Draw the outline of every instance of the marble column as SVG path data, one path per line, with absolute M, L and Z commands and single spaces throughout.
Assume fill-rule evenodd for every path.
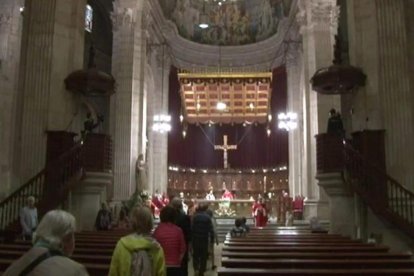
M 6 197 L 12 189 L 12 183 L 16 181 L 16 175 L 19 175 L 13 169 L 13 160 L 15 132 L 16 118 L 16 105 L 18 92 L 18 69 L 20 57 L 20 46 L 23 18 L 20 8 L 24 6 L 24 1 L 6 0 L 0 2 L 0 92 L 0 127 L 1 131 L 0 140 L 0 184 L 0 198 Z
M 352 123 L 355 131 L 363 129 L 385 129 L 385 144 L 387 173 L 399 182 L 414 192 L 414 148 L 411 141 L 414 134 L 414 100 L 410 79 L 413 75 L 410 69 L 409 58 L 410 40 L 407 36 L 407 28 L 411 28 L 404 15 L 412 11 L 405 10 L 409 1 L 399 0 L 380 0 L 376 1 L 349 1 L 348 6 L 350 53 L 351 64 L 363 68 L 367 76 L 367 85 L 356 93 L 353 99 L 355 113 L 352 118 Z
M 161 193 L 167 191 L 168 153 L 168 133 L 161 133 L 152 131 L 151 133 L 150 146 L 152 154 L 152 168 L 151 175 L 152 191 L 158 190 Z M 152 103 L 152 114 L 168 114 L 168 103 L 169 81 L 169 77 L 171 61 L 167 53 L 168 50 L 167 45 L 161 46 L 156 51 L 157 68 L 156 72 L 155 81 L 156 84 Z M 162 49 L 164 46 L 164 52 Z
M 17 126 L 20 130 L 16 138 L 16 155 L 21 157 L 18 161 L 21 179 L 23 183 L 44 168 L 46 152 L 46 130 L 63 130 L 67 128 L 76 112 L 78 103 L 75 95 L 65 90 L 64 80 L 67 75 L 83 66 L 84 31 L 84 21 L 86 0 L 67 1 L 63 0 L 27 0 L 25 2 L 20 70 L 19 88 L 21 95 L 19 99 L 17 112 L 19 116 Z
M 316 172 L 316 150 L 315 135 L 326 131 L 329 109 L 334 108 L 340 111 L 340 100 L 339 96 L 329 96 L 319 94 L 313 91 L 309 81 L 313 75 L 318 69 L 332 65 L 333 54 L 334 36 L 336 33 L 339 9 L 336 5 L 336 0 L 301 0 L 298 2 L 299 8 L 297 18 L 302 36 L 303 46 L 303 62 L 304 76 L 303 105 L 303 130 L 304 142 L 302 182 L 303 192 L 307 199 L 305 203 L 305 217 L 310 217 L 314 216 L 325 217 L 327 213 L 326 195 L 319 189 L 315 178 Z
M 111 131 L 114 143 L 114 201 L 120 201 L 128 199 L 134 192 L 136 187 L 136 165 L 138 157 L 142 150 L 144 97 L 145 99 L 144 88 L 146 53 L 146 38 L 144 30 L 144 18 L 145 0 L 136 1 L 130 0 L 120 0 L 114 2 L 114 10 L 112 15 L 114 32 L 113 35 L 112 72 L 117 82 L 117 91 L 111 100 Z
M 289 191 L 291 196 L 294 197 L 298 195 L 303 195 L 302 179 L 301 175 L 302 153 L 303 148 L 302 146 L 303 128 L 302 124 L 303 120 L 302 111 L 302 95 L 301 91 L 302 67 L 302 58 L 301 43 L 295 43 L 289 45 L 286 62 L 288 98 L 288 112 L 293 112 L 298 114 L 298 128 L 289 132 Z

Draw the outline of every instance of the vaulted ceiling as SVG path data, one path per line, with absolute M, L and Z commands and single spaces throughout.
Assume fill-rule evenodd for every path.
M 191 0 L 158 0 L 163 11 L 164 16 L 176 25 L 179 35 L 184 38 L 198 43 L 214 45 L 225 45 L 230 46 L 252 44 L 266 39 L 276 34 L 278 30 L 278 26 L 281 20 L 289 15 L 293 0 Z M 202 19 L 206 19 L 210 27 L 203 29 L 198 26 Z

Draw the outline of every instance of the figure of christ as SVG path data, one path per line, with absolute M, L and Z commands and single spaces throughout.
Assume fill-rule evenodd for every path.
M 237 149 L 237 145 L 231 145 L 227 144 L 227 135 L 223 135 L 223 145 L 214 145 L 214 149 L 217 150 L 223 150 L 223 163 L 224 169 L 227 169 L 228 167 L 228 156 L 227 151 L 230 150 L 235 150 Z
M 256 228 L 257 227 L 262 227 L 266 226 L 268 218 L 268 214 L 265 203 L 263 198 L 259 198 L 254 204 L 253 202 L 252 211 L 252 216 L 254 219 Z

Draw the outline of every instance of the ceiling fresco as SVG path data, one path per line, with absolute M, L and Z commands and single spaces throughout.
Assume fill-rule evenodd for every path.
M 179 35 L 185 38 L 198 43 L 214 45 L 243 45 L 258 42 L 266 39 L 276 34 L 279 23 L 283 18 L 288 16 L 292 2 L 292 0 L 233 0 L 221 1 L 222 5 L 218 5 L 219 1 L 211 0 L 158 0 L 161 6 L 165 17 L 175 23 L 177 27 Z M 198 26 L 201 19 L 206 19 L 210 27 L 203 29 Z

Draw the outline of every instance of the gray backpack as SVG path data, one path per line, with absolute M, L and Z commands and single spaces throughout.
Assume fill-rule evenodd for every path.
M 141 250 L 137 250 L 132 252 L 131 261 L 131 276 L 148 276 L 152 275 L 152 260 L 151 256 L 148 251 L 149 250 L 142 249 Z

